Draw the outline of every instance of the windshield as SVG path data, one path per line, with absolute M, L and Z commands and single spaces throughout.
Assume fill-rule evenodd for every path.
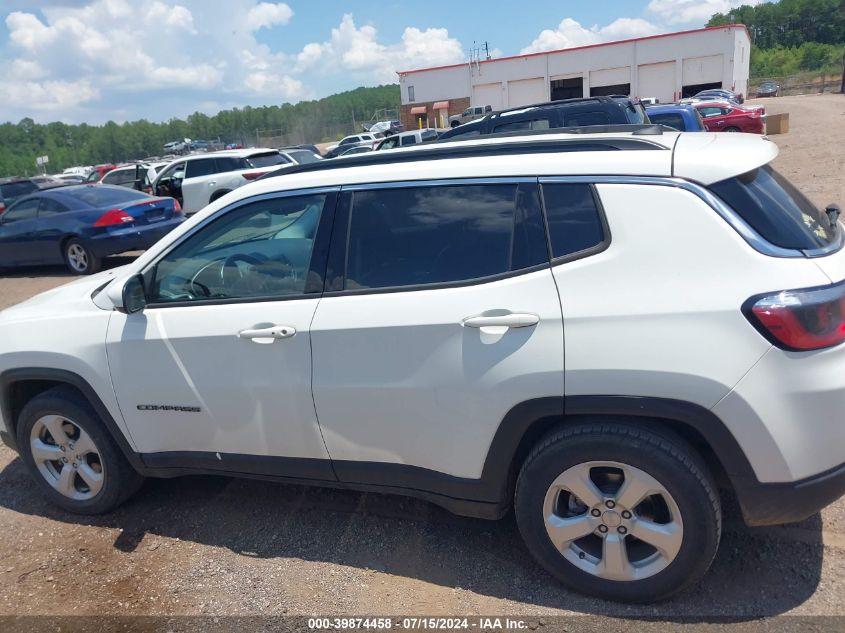
M 251 165 L 256 168 L 268 167 L 288 163 L 287 159 L 277 152 L 267 152 L 269 153 L 257 154 L 249 156 L 248 160 Z

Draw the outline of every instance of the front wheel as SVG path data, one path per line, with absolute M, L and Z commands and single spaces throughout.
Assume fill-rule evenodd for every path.
M 88 275 L 97 272 L 101 266 L 101 259 L 92 253 L 88 247 L 78 239 L 73 238 L 64 245 L 64 259 L 67 266 L 72 273 L 80 275 Z
M 139 488 L 143 480 L 128 462 L 97 414 L 83 397 L 72 388 L 61 386 L 51 389 L 33 398 L 22 410 L 17 423 L 17 440 L 22 460 L 41 491 L 54 504 L 68 511 L 80 514 L 96 514 L 112 511 Z
M 519 528 L 529 549 L 542 566 L 574 590 L 606 599 L 628 602 L 649 602 L 664 599 L 703 578 L 715 555 L 721 533 L 721 512 L 715 484 L 694 449 L 680 438 L 614 423 L 597 423 L 565 428 L 547 437 L 536 446 L 522 467 L 516 486 L 515 510 Z
M 739 128 L 732 126 L 724 129 L 725 132 L 734 133 L 738 133 L 742 131 Z

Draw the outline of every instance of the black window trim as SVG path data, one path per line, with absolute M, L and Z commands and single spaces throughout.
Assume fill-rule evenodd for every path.
M 423 291 L 465 287 L 486 284 L 551 268 L 547 252 L 546 261 L 533 266 L 482 277 L 445 282 L 438 282 L 427 284 L 416 284 L 378 288 L 343 289 L 346 276 L 346 263 L 351 220 L 351 200 L 353 192 L 393 189 L 447 186 L 476 185 L 533 185 L 538 188 L 538 177 L 513 176 L 511 177 L 489 177 L 398 181 L 379 183 L 362 183 L 342 186 L 337 207 L 338 215 L 335 220 L 336 230 L 333 235 L 329 255 L 329 269 L 326 276 L 327 284 L 322 296 L 333 297 Z M 330 277 L 340 281 L 340 289 L 332 289 L 327 285 Z
M 211 299 L 204 299 L 193 301 L 163 302 L 149 302 L 144 309 L 157 309 L 168 308 L 286 301 L 321 298 L 324 289 L 329 247 L 332 236 L 334 219 L 340 190 L 340 186 L 330 186 L 299 189 L 261 194 L 241 199 L 230 204 L 204 219 L 169 245 L 141 270 L 148 293 L 155 267 L 170 253 L 206 227 L 229 213 L 234 212 L 250 204 L 274 199 L 326 194 L 326 198 L 317 227 L 311 260 L 307 274 L 304 292 L 299 294 Z M 315 275 L 319 277 L 319 282 L 315 280 Z

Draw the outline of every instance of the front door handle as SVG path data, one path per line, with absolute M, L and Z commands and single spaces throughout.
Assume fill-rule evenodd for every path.
M 506 327 L 513 328 L 528 327 L 536 325 L 540 320 L 537 315 L 529 313 L 512 313 L 510 314 L 495 316 L 476 316 L 465 318 L 462 322 L 463 326 L 476 328 L 491 327 Z
M 272 327 L 256 329 L 246 329 L 238 332 L 238 337 L 244 339 L 249 339 L 258 342 L 272 342 L 277 339 L 283 339 L 293 337 L 296 333 L 295 327 L 290 326 L 272 326 Z

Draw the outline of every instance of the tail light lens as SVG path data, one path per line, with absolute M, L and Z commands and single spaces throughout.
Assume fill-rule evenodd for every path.
M 92 225 L 97 228 L 113 226 L 117 226 L 129 223 L 134 222 L 134 218 L 123 210 L 117 209 L 113 209 L 108 211 L 104 214 Z
M 836 285 L 813 289 L 784 291 L 749 300 L 745 312 L 750 321 L 774 344 L 784 349 L 799 351 L 820 349 L 837 345 L 845 341 L 845 282 Z
M 6 208 L 5 204 L 2 202 L 0 202 L 0 213 L 1 215 L 4 211 L 5 213 Z
M 173 201 L 173 210 L 174 214 L 180 214 L 182 213 L 182 209 L 181 205 L 178 200 L 174 198 Z
M 263 172 L 248 172 L 242 174 L 243 177 L 248 180 L 253 180 L 258 178 L 263 175 Z

